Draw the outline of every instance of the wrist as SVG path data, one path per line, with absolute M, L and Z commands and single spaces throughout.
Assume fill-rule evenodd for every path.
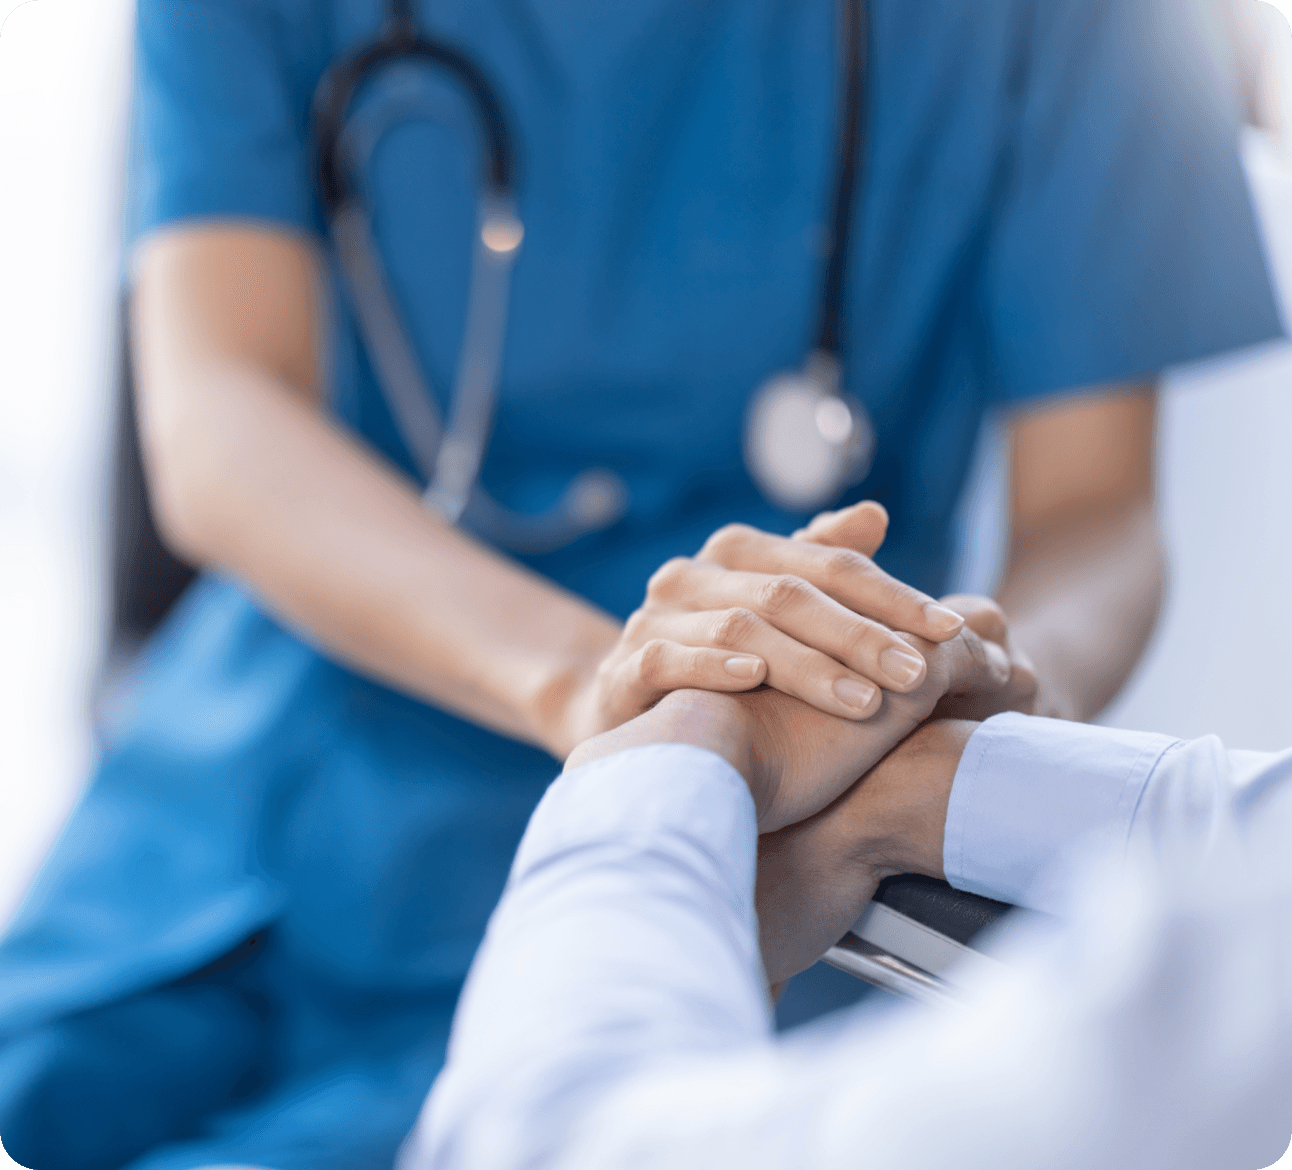
M 520 712 L 530 739 L 563 761 L 577 745 L 602 730 L 586 700 L 594 693 L 597 673 L 619 639 L 621 629 L 618 623 L 598 613 L 588 612 L 587 619 L 555 652 L 551 661 L 540 671 L 537 683 L 521 698 Z
M 972 721 L 943 719 L 923 724 L 869 773 L 863 782 L 874 789 L 876 815 L 871 830 L 870 861 L 886 876 L 903 873 L 919 874 L 940 879 L 944 878 L 943 852 L 946 818 L 952 788 L 964 748 L 978 724 Z
M 749 784 L 756 808 L 761 811 L 759 787 L 751 780 L 751 716 L 729 696 L 702 691 L 676 691 L 666 696 L 650 710 L 630 721 L 583 741 L 569 755 L 565 768 L 572 769 L 625 750 L 657 744 L 684 744 L 713 752 L 731 764 Z
M 670 693 L 636 722 L 645 723 L 649 733 L 662 737 L 652 742 L 688 744 L 721 756 L 747 781 L 758 812 L 762 812 L 763 784 L 753 761 L 751 746 L 753 717 L 735 697 L 714 692 L 684 690 Z

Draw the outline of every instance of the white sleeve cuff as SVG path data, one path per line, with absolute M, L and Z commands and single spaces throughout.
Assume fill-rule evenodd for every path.
M 701 842 L 731 888 L 741 891 L 752 882 L 750 863 L 757 838 L 756 812 L 746 782 L 731 764 L 713 752 L 687 745 L 659 744 L 626 750 L 564 773 L 552 784 L 534 812 L 514 862 L 511 877 L 513 883 L 551 856 L 584 846 L 625 839 L 663 839 L 673 833 Z
M 960 760 L 951 793 L 944 837 L 944 867 L 947 879 L 956 888 L 1050 913 L 1060 912 L 1066 903 L 1065 861 L 1081 846 L 1093 850 L 1123 850 L 1144 788 L 1164 753 L 1178 742 L 1170 737 L 1008 713 L 990 718 L 973 733 Z

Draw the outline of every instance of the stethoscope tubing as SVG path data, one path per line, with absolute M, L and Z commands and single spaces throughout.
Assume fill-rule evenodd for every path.
M 412 458 L 428 482 L 426 501 L 453 524 L 465 513 L 491 431 L 509 296 L 509 279 L 517 245 L 492 249 L 487 243 L 490 225 L 519 223 L 515 216 L 515 160 L 509 129 L 498 96 L 481 69 L 461 51 L 421 36 L 407 11 L 392 5 L 392 15 L 381 40 L 340 61 L 328 71 L 317 90 L 314 113 L 320 188 L 336 251 L 370 360 Z M 449 420 L 443 423 L 397 308 L 356 179 L 359 171 L 346 129 L 351 107 L 362 85 L 382 69 L 409 60 L 425 62 L 447 70 L 459 81 L 472 103 L 483 132 L 486 177 L 478 208 L 466 326 Z M 367 154 L 379 139 L 384 126 L 369 137 Z
M 313 113 L 315 139 L 318 146 L 318 169 L 322 199 L 330 217 L 358 195 L 342 149 L 345 121 L 358 90 L 378 71 L 400 60 L 419 60 L 448 70 L 460 83 L 473 104 L 484 139 L 486 183 L 495 197 L 514 200 L 516 172 L 514 148 L 507 120 L 496 91 L 479 66 L 468 56 L 454 47 L 427 39 L 418 32 L 414 23 L 393 16 L 382 38 L 336 63 L 325 74 L 316 91 Z
M 864 138 L 866 94 L 863 82 L 867 72 L 868 58 L 866 0 L 847 0 L 840 5 L 844 84 L 840 100 L 838 142 L 838 168 L 834 186 L 828 259 L 823 282 L 816 350 L 841 361 L 842 333 L 847 279 L 860 161 L 864 151 Z
M 489 497 L 478 481 L 492 429 L 506 328 L 511 271 L 523 231 L 516 214 L 516 163 L 514 146 L 502 103 L 484 71 L 463 51 L 421 34 L 409 0 L 390 0 L 388 20 L 379 38 L 331 66 L 316 89 L 313 118 L 320 192 L 361 337 L 385 399 L 412 459 L 429 483 L 423 499 L 450 523 L 462 523 L 514 552 L 547 552 L 615 522 L 627 510 L 628 489 L 613 472 L 594 468 L 574 478 L 556 505 L 538 516 L 515 514 Z M 474 109 L 482 137 L 484 164 L 471 266 L 466 322 L 447 426 L 442 419 L 398 307 L 372 231 L 359 177 L 365 162 L 391 121 L 377 126 L 358 150 L 347 128 L 355 100 L 363 86 L 385 68 L 404 61 L 420 62 L 445 70 L 458 81 Z M 838 378 L 845 291 L 861 146 L 867 39 L 864 0 L 844 0 L 840 7 L 844 78 L 840 102 L 838 159 L 816 343 L 801 376 L 817 387 L 811 394 L 849 415 L 849 434 L 873 433 L 863 407 L 841 393 Z M 766 387 L 755 398 L 746 422 L 746 462 L 769 498 L 777 499 L 776 486 L 757 473 L 749 427 L 768 414 L 759 407 L 769 392 Z M 858 464 L 841 446 L 827 451 L 833 471 L 825 495 L 843 488 Z M 768 382 L 773 394 L 784 375 Z M 784 498 L 785 506 L 807 503 Z

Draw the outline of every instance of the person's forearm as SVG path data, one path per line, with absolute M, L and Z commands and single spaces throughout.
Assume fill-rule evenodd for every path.
M 292 389 L 250 369 L 194 366 L 183 396 L 183 410 L 160 419 L 143 418 L 152 453 L 154 495 L 163 527 L 190 557 L 244 580 L 279 616 L 339 659 L 374 677 L 506 734 L 559 751 L 549 726 L 553 710 L 618 637 L 618 622 L 446 525 L 423 507 L 414 486 L 330 421 Z
M 457 1009 L 447 1061 L 399 1164 L 402 1170 L 465 1170 L 569 1165 L 585 1117 L 655 1063 L 740 1050 L 748 1058 L 769 1045 L 769 1014 L 752 903 L 756 835 L 755 810 L 742 777 L 717 755 L 680 743 L 653 743 L 568 769 L 546 795 L 533 816 Z M 634 721 L 656 737 L 710 740 L 682 706 L 673 713 Z M 725 732 L 714 746 L 736 742 Z
M 1040 686 L 1036 713 L 1084 721 L 1096 715 L 1116 696 L 1140 658 L 1155 625 L 1160 608 L 1165 578 L 1165 560 L 1152 500 L 1143 499 L 1111 513 L 1074 522 L 1014 547 L 997 597 L 1010 621 L 1011 637 L 1034 662 Z
M 1286 768 L 1250 765 L 1245 774 L 1264 799 L 1264 837 L 1253 851 L 1198 819 L 1196 802 L 1165 802 L 1162 826 L 1166 874 L 1140 869 L 1130 897 L 1110 900 L 1101 885 L 1063 939 L 1016 917 L 1010 952 L 1012 974 L 965 1012 L 839 1026 L 783 1047 L 769 1043 L 754 949 L 748 873 L 755 825 L 740 779 L 712 755 L 659 744 L 603 759 L 558 780 L 532 819 L 508 886 L 460 1002 L 448 1062 L 398 1163 L 400 1170 L 620 1166 L 675 1170 L 734 1164 L 753 1168 L 854 1163 L 859 1149 L 874 1163 L 915 1168 L 1055 1164 L 1068 1168 L 1146 1164 L 1206 1168 L 1236 1148 L 1254 1165 L 1270 1160 L 1288 1126 L 1287 838 L 1292 802 L 1275 807 Z M 1088 746 L 1088 763 L 1125 781 L 1157 759 L 1139 736 L 1009 715 L 997 723 L 1037 731 L 1036 757 L 1013 769 L 1040 811 L 1038 778 L 1083 789 L 1086 775 L 1050 776 L 1055 738 Z M 936 872 L 931 843 L 946 776 L 965 750 L 966 725 L 934 726 L 907 741 L 905 765 L 871 777 L 897 795 L 932 766 L 944 778 L 914 822 L 898 808 L 916 841 L 897 863 Z M 741 735 L 738 720 L 711 732 L 684 706 L 637 721 L 642 737 L 701 739 L 726 756 Z M 864 785 L 822 816 L 869 837 L 875 820 Z M 805 883 L 792 922 L 800 932 L 816 911 Z M 1047 1124 L 1001 1128 L 999 1117 L 1010 1111 Z M 931 1104 L 958 1124 L 930 1127 Z M 1112 762 L 1099 741 L 1121 746 Z

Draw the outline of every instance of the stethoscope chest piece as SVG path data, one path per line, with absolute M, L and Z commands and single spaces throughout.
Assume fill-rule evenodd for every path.
M 862 403 L 840 393 L 838 363 L 833 355 L 817 350 L 801 370 L 778 373 L 765 382 L 749 403 L 745 429 L 745 461 L 751 477 L 768 500 L 789 512 L 813 512 L 835 501 L 846 487 L 863 481 L 872 465 L 876 447 L 875 429 Z

